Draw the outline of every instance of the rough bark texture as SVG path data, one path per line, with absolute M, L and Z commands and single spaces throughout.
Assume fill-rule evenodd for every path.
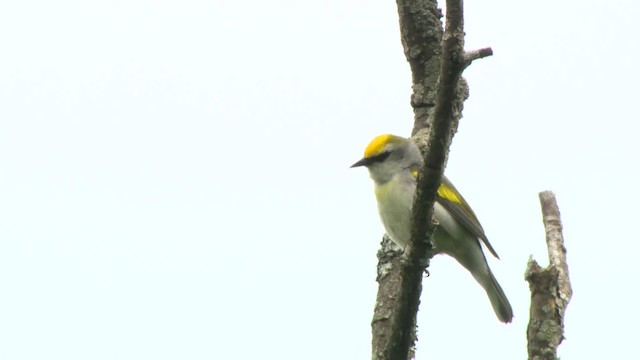
M 412 72 L 412 89 L 411 104 L 414 110 L 414 128 L 411 135 L 417 135 L 419 131 L 425 129 L 418 136 L 421 149 L 426 147 L 429 126 L 435 104 L 442 50 L 441 44 L 443 31 L 441 19 L 442 14 L 435 0 L 397 0 L 401 37 L 405 55 Z M 377 280 L 379 285 L 372 325 L 372 359 L 413 359 L 416 334 L 416 312 L 409 316 L 407 329 L 404 340 L 393 337 L 392 321 L 401 287 L 401 262 L 403 253 L 386 235 L 378 254 Z M 392 342 L 398 344 L 403 341 L 402 348 L 399 352 L 397 345 L 391 353 Z M 414 286 L 419 295 L 421 291 L 421 281 L 418 281 Z
M 462 105 L 468 94 L 468 88 L 461 76 L 464 69 L 475 59 L 491 55 L 491 49 L 484 49 L 468 53 L 464 53 L 463 9 L 462 0 L 447 0 L 446 30 L 443 35 L 440 11 L 437 7 L 437 2 L 432 0 L 397 0 L 403 47 L 413 75 L 413 92 L 411 103 L 414 109 L 414 138 L 424 152 L 425 162 L 422 172 L 418 175 L 418 186 L 414 200 L 412 238 L 403 254 L 387 239 L 383 240 L 383 247 L 379 252 L 378 276 L 379 288 L 372 326 L 372 359 L 386 359 L 403 360 L 412 358 L 416 337 L 416 318 L 421 290 L 422 277 L 432 256 L 432 245 L 430 240 L 435 227 L 435 223 L 423 220 L 432 218 L 436 192 L 441 182 L 449 146 L 461 115 Z
M 372 359 L 384 359 L 384 350 L 390 339 L 390 324 L 400 286 L 400 275 L 399 270 L 401 266 L 401 260 L 403 252 L 386 234 L 381 243 L 381 247 L 377 255 L 378 259 L 377 274 L 378 290 L 372 323 Z M 414 316 L 413 320 L 411 337 L 416 340 L 416 319 Z M 415 347 L 410 347 L 408 358 L 413 358 Z
M 429 121 L 436 103 L 436 93 L 442 55 L 441 41 L 443 34 L 443 29 L 441 20 L 442 14 L 437 5 L 437 1 L 431 0 L 397 0 L 402 44 L 406 58 L 411 68 L 413 93 L 411 97 L 411 104 L 414 110 L 414 127 L 412 132 L 414 136 L 419 130 L 429 128 Z
M 564 315 L 572 294 L 567 263 L 559 209 L 554 194 L 548 190 L 539 194 L 543 215 L 549 259 L 549 267 L 541 268 L 535 260 L 530 258 L 524 278 L 529 282 L 531 293 L 530 319 L 527 330 L 528 350 L 528 356 L 530 360 L 557 360 L 557 348 L 564 338 Z

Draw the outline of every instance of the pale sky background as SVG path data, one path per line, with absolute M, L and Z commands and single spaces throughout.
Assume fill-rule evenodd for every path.
M 376 289 L 376 253 L 382 232 L 368 175 L 364 169 L 350 169 L 372 136 L 387 132 L 408 136 L 411 129 L 410 72 L 401 49 L 395 1 L 358 0 L 266 1 L 2 1 L 0 12 L 0 360 L 157 359 L 370 359 L 370 324 Z M 529 293 L 523 274 L 530 253 L 546 265 L 546 250 L 537 193 L 548 188 L 556 193 L 562 213 L 574 296 L 566 316 L 566 340 L 559 351 L 563 359 L 628 358 L 637 352 L 639 241 L 636 229 L 640 183 L 637 105 L 640 49 L 637 22 L 640 4 L 634 0 L 521 2 L 492 0 L 466 2 L 467 49 L 492 46 L 496 56 L 474 63 L 465 73 L 472 89 L 458 134 L 454 139 L 447 174 L 470 202 L 502 259 L 489 262 L 514 306 L 515 320 L 510 326 L 498 322 L 481 287 L 450 258 L 436 258 L 426 279 L 419 319 L 419 359 L 525 359 Z

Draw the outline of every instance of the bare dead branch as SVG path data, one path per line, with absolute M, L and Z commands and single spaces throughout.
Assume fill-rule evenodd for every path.
M 416 37 L 410 36 L 420 21 L 411 20 L 412 14 L 432 15 L 437 3 L 421 1 L 408 2 L 398 1 L 401 26 L 406 56 L 412 66 L 414 77 L 414 95 L 411 103 L 420 107 L 429 105 L 428 100 L 434 97 L 434 91 L 419 92 L 436 87 L 433 114 L 427 142 L 428 146 L 424 157 L 425 163 L 419 176 L 413 208 L 412 238 L 400 261 L 398 291 L 390 317 L 389 326 L 384 338 L 374 339 L 373 359 L 407 359 L 415 341 L 415 325 L 421 291 L 422 276 L 433 254 L 431 239 L 435 226 L 434 222 L 423 220 L 433 218 L 435 197 L 436 192 L 442 180 L 445 162 L 453 132 L 454 120 L 460 106 L 457 102 L 460 77 L 469 62 L 464 53 L 463 0 L 447 0 L 446 26 L 441 44 L 442 50 L 437 86 L 432 82 L 429 87 L 422 83 L 417 84 L 415 80 L 426 80 L 424 73 L 416 75 L 415 67 L 423 66 L 425 59 L 421 62 L 415 57 L 425 56 L 433 62 L 432 58 L 438 51 L 425 52 L 426 44 L 421 42 L 414 51 L 409 45 L 417 39 L 430 38 L 424 34 L 438 34 L 437 29 L 426 29 Z M 423 126 L 421 117 L 428 113 L 416 111 L 415 135 Z M 428 101 L 424 103 L 417 103 L 416 92 L 422 97 Z M 376 340 L 386 341 L 382 348 L 375 345 Z M 420 3 L 428 8 L 420 11 L 417 7 Z M 408 34 L 403 30 L 408 26 Z M 379 320 L 374 316 L 374 322 Z M 430 25 L 435 26 L 432 20 Z
M 527 331 L 528 349 L 528 355 L 530 360 L 557 360 L 557 349 L 564 338 L 564 315 L 572 294 L 567 263 L 559 209 L 554 194 L 549 191 L 539 193 L 543 216 L 543 220 L 546 232 L 546 239 L 550 265 L 542 269 L 534 259 L 530 258 L 524 278 L 529 282 L 531 293 L 530 320 Z
M 494 55 L 493 54 L 493 50 L 490 48 L 484 48 L 475 50 L 465 52 L 465 61 L 468 65 L 475 60 L 480 59 Z
M 414 110 L 414 124 L 412 135 L 415 135 L 418 131 L 429 127 L 429 119 L 432 115 L 435 101 L 442 51 L 441 43 L 443 34 L 443 28 L 441 20 L 442 15 L 436 0 L 396 0 L 398 9 L 400 26 L 401 38 L 406 58 L 409 63 L 412 74 L 412 84 L 413 92 L 411 98 L 411 104 Z
M 398 247 L 389 237 L 385 235 L 381 243 L 381 247 L 377 255 L 378 259 L 377 274 L 378 289 L 372 324 L 372 349 L 373 359 L 384 359 L 383 355 L 391 334 L 389 325 L 391 320 L 400 286 L 400 275 L 399 270 L 401 266 L 401 261 L 403 250 Z M 412 338 L 415 339 L 416 320 L 414 317 L 414 323 L 412 327 Z M 413 358 L 413 352 L 414 346 L 409 351 L 408 359 Z
M 428 130 L 429 120 L 433 115 L 442 51 L 441 47 L 443 28 L 441 20 L 442 14 L 438 7 L 437 0 L 397 0 L 401 37 L 405 55 L 412 72 L 413 93 L 411 97 L 411 104 L 414 110 L 414 128 L 411 134 L 415 134 L 422 129 Z M 386 236 L 382 243 L 382 247 L 378 254 L 378 291 L 372 324 L 372 359 L 390 359 L 389 349 L 393 332 L 391 320 L 395 305 L 398 301 L 397 295 L 400 291 L 400 262 L 402 253 Z M 409 336 L 411 345 L 415 340 L 415 327 L 416 319 L 414 314 L 410 321 L 411 325 L 407 327 L 411 329 Z M 409 355 L 401 358 L 394 358 L 404 360 L 412 356 L 413 346 L 409 346 Z

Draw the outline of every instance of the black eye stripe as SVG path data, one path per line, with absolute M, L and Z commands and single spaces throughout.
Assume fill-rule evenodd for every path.
M 379 162 L 381 162 L 388 158 L 390 154 L 390 152 L 386 151 L 379 154 L 369 158 L 370 163 Z

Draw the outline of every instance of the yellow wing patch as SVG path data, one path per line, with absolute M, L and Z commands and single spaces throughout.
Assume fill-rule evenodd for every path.
M 457 191 L 447 186 L 446 184 L 442 183 L 438 189 L 438 195 L 443 198 L 447 200 L 458 204 L 462 204 L 464 202 L 463 201 Z
M 365 150 L 364 155 L 365 158 L 371 157 L 379 154 L 383 151 L 387 144 L 400 141 L 402 139 L 394 135 L 388 134 L 383 134 L 385 135 L 380 135 L 374 138 L 368 145 Z
M 438 195 L 444 199 L 458 204 L 463 204 L 463 201 L 459 193 L 454 189 L 448 186 L 443 182 L 438 189 Z M 410 172 L 412 173 L 413 177 L 417 179 L 418 175 L 418 170 L 414 170 Z

